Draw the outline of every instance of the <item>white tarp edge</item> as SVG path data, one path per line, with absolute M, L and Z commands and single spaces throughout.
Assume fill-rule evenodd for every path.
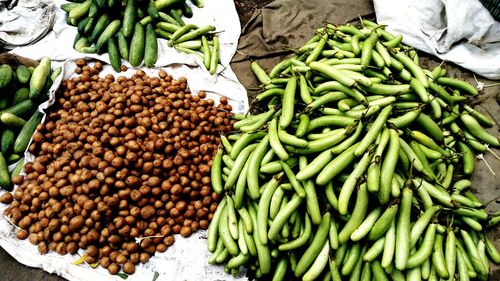
M 463 0 L 459 1 L 447 0 L 374 0 L 374 6 L 378 23 L 386 25 L 388 30 L 395 33 L 401 33 L 404 37 L 403 42 L 418 49 L 436 56 L 445 61 L 449 61 L 474 72 L 489 79 L 500 79 L 500 23 L 494 20 L 485 7 L 477 0 Z

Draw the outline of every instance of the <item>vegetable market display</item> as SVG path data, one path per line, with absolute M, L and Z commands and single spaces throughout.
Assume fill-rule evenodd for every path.
M 227 98 L 221 97 L 219 106 L 202 91 L 195 95 L 191 94 L 185 78 L 174 79 L 164 71 L 159 71 L 158 76 L 147 76 L 144 71 L 139 70 L 129 78 L 109 74 L 104 77 L 98 76 L 103 67 L 99 61 L 90 67 L 84 59 L 76 60 L 78 76 L 62 82 L 54 106 L 50 108 L 44 123 L 37 126 L 29 150 L 36 158 L 24 166 L 26 176 L 16 175 L 11 181 L 19 187 L 12 193 L 3 193 L 0 202 L 9 204 L 3 215 L 16 226 L 18 239 L 28 239 L 43 254 L 53 251 L 62 255 L 76 253 L 80 248 L 85 252 L 77 263 L 85 262 L 93 267 L 100 265 L 113 274 L 119 273 L 134 274 L 137 263 L 146 263 L 155 252 L 164 252 L 175 240 L 173 233 L 187 237 L 199 229 L 207 229 L 220 199 L 210 186 L 210 166 L 219 142 L 219 132 L 231 132 L 234 121 Z
M 1 138 L 0 145 L 0 187 L 7 190 L 12 190 L 12 185 L 11 178 L 19 173 L 24 163 L 24 153 L 27 148 L 36 127 L 41 121 L 42 117 L 42 113 L 37 111 L 38 105 L 47 100 L 48 96 L 46 94 L 56 78 L 60 73 L 62 69 L 58 68 L 53 72 L 51 68 L 51 62 L 49 58 L 44 58 L 36 68 L 19 65 L 14 71 L 10 65 L 5 64 L 0 67 L 0 134 Z M 13 171 L 9 172 L 8 165 L 18 163 Z
M 188 54 L 194 54 L 201 57 L 207 70 L 214 76 L 219 60 L 219 40 L 217 35 L 213 33 L 216 27 L 209 25 L 200 27 L 194 24 L 186 24 L 180 16 L 192 17 L 192 11 L 185 0 L 150 0 L 144 1 L 128 0 L 124 1 L 104 0 L 86 0 L 84 1 L 72 1 L 61 6 L 63 10 L 67 12 L 67 24 L 77 27 L 78 33 L 75 38 L 74 45 L 75 50 L 85 53 L 103 53 L 107 50 L 111 64 L 116 71 L 121 72 L 121 59 L 129 61 L 132 66 L 137 67 L 143 63 L 147 67 L 153 67 L 158 58 L 158 37 L 168 39 L 168 45 Z M 197 7 L 202 8 L 203 4 L 200 0 L 192 1 Z
M 467 100 L 479 94 L 473 86 L 461 80 L 446 76 L 446 70 L 439 66 L 430 71 L 420 67 L 417 53 L 401 43 L 402 36 L 389 34 L 383 27 L 363 19 L 361 29 L 351 25 L 334 26 L 330 24 L 316 30 L 316 35 L 291 57 L 280 62 L 268 74 L 254 61 L 251 66 L 263 89 L 255 100 L 268 105 L 268 111 L 257 115 L 238 115 L 239 121 L 234 124 L 237 133 L 222 137 L 220 147 L 214 159 L 211 174 L 213 190 L 224 196 L 208 229 L 209 264 L 223 264 L 226 272 L 236 274 L 242 265 L 258 278 L 267 276 L 273 280 L 288 280 L 294 278 L 307 280 L 487 280 L 490 266 L 489 261 L 500 263 L 500 254 L 484 234 L 487 225 L 496 225 L 500 217 L 487 214 L 483 204 L 468 190 L 471 186 L 470 176 L 475 168 L 475 153 L 493 153 L 488 146 L 500 147 L 499 139 L 485 130 L 494 124 L 489 118 L 467 105 Z

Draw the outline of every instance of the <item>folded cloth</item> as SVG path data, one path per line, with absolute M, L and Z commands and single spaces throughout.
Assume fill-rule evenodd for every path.
M 490 79 L 500 79 L 500 23 L 494 20 L 492 16 L 479 0 L 462 0 L 459 5 L 454 1 L 447 0 L 437 1 L 393 0 L 374 0 L 377 23 L 386 25 L 389 31 L 403 34 L 403 42 L 415 48 L 436 56 L 443 60 L 452 62 Z
M 5 44 L 7 48 L 13 48 L 17 46 L 21 46 L 33 43 L 37 41 L 41 38 L 50 30 L 51 30 L 55 19 L 55 13 L 53 1 L 43 0 L 19 0 L 18 2 L 14 0 L 15 1 L 2 1 L 0 4 L 0 43 Z

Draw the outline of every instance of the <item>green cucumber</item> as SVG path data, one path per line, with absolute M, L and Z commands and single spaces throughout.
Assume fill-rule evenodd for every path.
M 110 23 L 101 34 L 98 39 L 96 45 L 96 49 L 99 51 L 104 44 L 111 38 L 114 37 L 119 30 L 121 25 L 121 21 L 117 19 Z
M 2 132 L 0 141 L 1 153 L 3 153 L 5 156 L 10 151 L 13 145 L 15 140 L 15 136 L 13 131 L 8 129 L 6 129 Z
M 13 97 L 12 104 L 13 105 L 15 105 L 29 98 L 29 89 L 27 88 L 19 88 L 15 93 Z
M 91 18 L 89 17 L 87 18 L 86 18 L 79 22 L 78 27 L 77 25 L 77 29 L 78 33 L 83 34 L 84 34 L 84 31 L 87 24 L 90 20 Z
M 107 0 L 97 0 L 97 3 L 100 8 L 106 8 L 108 3 L 107 4 Z
M 107 41 L 108 47 L 108 53 L 110 62 L 113 68 L 116 72 L 121 72 L 121 59 L 118 47 L 115 38 L 111 38 Z
M 23 119 L 11 113 L 7 113 L 2 113 L 0 116 L 0 121 L 4 124 L 11 127 L 22 127 L 25 125 L 26 121 Z
M 24 152 L 27 148 L 30 141 L 36 129 L 37 125 L 41 122 L 43 115 L 42 113 L 37 111 L 26 123 L 21 130 L 18 136 L 15 141 L 14 146 L 14 153 L 18 153 L 19 154 L 24 153 Z
M 7 163 L 2 153 L 0 153 L 0 187 L 5 188 L 3 189 L 8 189 L 10 190 L 12 184 L 11 181 L 10 175 L 8 169 Z
M 10 164 L 17 162 L 21 157 L 17 154 L 12 154 L 8 157 L 7 162 Z
M 129 61 L 132 66 L 135 67 L 139 66 L 143 60 L 144 56 L 145 42 L 145 35 L 144 28 L 140 23 L 136 23 L 130 46 L 129 57 Z
M 144 62 L 147 67 L 153 67 L 157 60 L 158 52 L 158 44 L 156 34 L 152 24 L 148 24 L 146 27 L 145 49 L 144 58 Z
M 80 3 L 65 3 L 61 5 L 60 8 L 67 13 L 68 13 L 73 9 L 81 5 Z
M 29 99 L 22 101 L 4 110 L 0 111 L 0 114 L 7 113 L 5 112 L 11 113 L 17 116 L 21 116 L 36 109 L 37 105 L 33 103 L 33 101 Z
M 97 3 L 94 0 L 89 9 L 89 10 L 87 19 L 91 17 L 92 17 L 96 16 L 99 11 L 99 7 Z
M 94 42 L 98 39 L 101 34 L 106 28 L 108 25 L 110 21 L 109 17 L 107 14 L 103 14 L 98 20 L 89 38 L 90 41 Z
M 27 67 L 23 65 L 21 65 L 17 67 L 16 72 L 17 78 L 20 83 L 24 84 L 28 82 L 31 76 L 31 73 Z
M 0 110 L 2 110 L 8 107 L 9 102 L 9 98 L 7 95 L 6 97 L 0 98 Z
M 53 71 L 50 77 L 50 79 L 53 83 L 61 73 L 62 71 L 62 67 L 60 66 L 61 67 L 57 67 L 54 72 Z
M 17 163 L 13 170 L 10 173 L 10 177 L 12 178 L 20 174 L 23 169 L 24 165 L 24 157 L 22 157 Z
M 89 35 L 93 29 L 97 19 L 97 17 L 91 17 L 85 26 L 83 32 L 84 35 Z
M 12 80 L 13 76 L 13 72 L 11 67 L 9 65 L 5 64 L 4 63 L 1 67 L 0 65 L 0 89 L 4 88 L 9 85 Z
M 30 82 L 30 91 L 29 95 L 30 99 L 32 99 L 38 97 L 41 93 L 48 78 L 49 78 L 51 70 L 51 61 L 48 57 L 44 57 L 40 62 L 40 63 L 35 69 L 31 77 Z
M 68 15 L 68 19 L 69 18 L 72 20 L 77 20 L 82 17 L 86 15 L 88 13 L 91 6 L 93 2 L 92 0 L 87 0 L 79 5 L 79 6 L 72 9 L 71 10 Z
M 23 169 L 25 160 L 23 156 L 17 163 L 13 170 L 12 169 L 11 175 L 10 173 L 11 178 L 20 174 L 20 173 Z
M 159 17 L 159 13 L 155 5 L 155 1 L 153 0 L 149 0 L 148 4 L 147 11 L 150 17 L 154 20 L 155 20 Z
M 120 54 L 121 58 L 128 60 L 129 56 L 129 47 L 128 42 L 122 31 L 119 31 L 117 35 L 117 41 Z
M 135 1 L 133 0 L 128 0 L 126 5 L 124 14 L 123 19 L 123 33 L 125 37 L 129 37 L 133 33 L 134 29 L 134 25 L 136 24 L 137 14 L 137 8 L 135 5 Z

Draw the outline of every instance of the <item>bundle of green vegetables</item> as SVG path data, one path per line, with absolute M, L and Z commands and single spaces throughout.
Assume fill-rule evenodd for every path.
M 202 57 L 206 69 L 215 74 L 219 58 L 219 43 L 217 35 L 213 32 L 216 28 L 210 25 L 201 27 L 191 24 L 186 24 L 181 17 L 192 17 L 192 11 L 185 0 L 149 0 L 145 1 L 129 0 L 124 1 L 106 0 L 72 0 L 71 3 L 62 4 L 61 8 L 68 13 L 67 24 L 77 27 L 78 31 L 73 47 L 79 52 L 88 53 L 103 53 L 107 50 L 111 64 L 116 71 L 121 71 L 121 59 L 128 60 L 132 66 L 137 67 L 144 61 L 144 66 L 151 67 L 156 63 L 158 55 L 158 37 L 167 39 L 169 45 L 174 47 L 178 50 L 190 54 L 195 54 Z M 192 0 L 193 4 L 201 9 L 204 3 L 200 0 Z
M 486 226 L 498 224 L 499 216 L 488 215 L 483 204 L 468 189 L 472 185 L 470 177 L 475 168 L 475 154 L 493 153 L 488 146 L 500 147 L 500 141 L 484 128 L 495 125 L 491 119 L 467 105 L 470 98 L 479 94 L 476 88 L 464 81 L 446 76 L 446 70 L 439 66 L 430 71 L 420 67 L 417 52 L 401 43 L 402 36 L 391 34 L 375 23 L 363 19 L 361 28 L 350 25 L 335 26 L 330 24 L 318 29 L 313 37 L 291 57 L 280 62 L 267 74 L 255 61 L 251 65 L 264 90 L 255 98 L 260 103 L 268 103 L 268 111 L 257 115 L 241 115 L 235 125 L 236 133 L 222 138 L 222 145 L 213 162 L 211 179 L 214 190 L 224 196 L 211 223 L 208 234 L 209 263 L 224 264 L 227 272 L 236 274 L 241 266 L 245 266 L 258 278 L 271 275 L 273 280 L 287 280 L 292 276 L 305 280 L 487 280 L 490 261 L 500 263 L 500 255 L 492 242 L 485 237 Z

